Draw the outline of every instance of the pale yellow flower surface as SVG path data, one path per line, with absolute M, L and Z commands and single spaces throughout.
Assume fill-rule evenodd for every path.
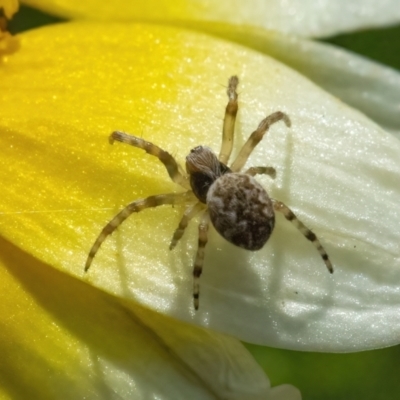
M 218 1 L 202 0 L 149 0 L 145 2 L 136 0 L 115 0 L 111 2 L 95 0 L 86 1 L 70 0 L 24 0 L 23 3 L 39 8 L 47 12 L 66 17 L 96 20 L 117 21 L 153 21 L 168 23 L 190 25 L 204 22 L 209 23 L 227 23 L 238 26 L 256 27 L 294 34 L 307 37 L 327 36 L 341 32 L 359 29 L 366 26 L 373 27 L 397 23 L 400 19 L 400 5 L 399 0 L 381 0 L 378 6 L 375 0 L 334 0 L 305 0 L 301 1 L 293 0 L 222 0 Z
M 200 34 L 169 27 L 115 24 L 73 23 L 35 30 L 21 36 L 21 51 L 4 59 L 0 69 L 2 116 L 0 127 L 2 156 L 1 181 L 6 189 L 1 199 L 0 231 L 3 236 L 41 261 L 118 297 L 134 308 L 137 303 L 178 319 L 231 334 L 243 340 L 293 349 L 329 351 L 352 351 L 391 345 L 399 342 L 400 268 L 399 200 L 400 142 L 362 115 L 331 96 L 297 73 L 272 59 L 241 46 Z M 329 254 L 335 269 L 334 275 L 329 274 L 314 247 L 283 217 L 278 216 L 275 231 L 266 246 L 259 252 L 250 252 L 234 247 L 210 229 L 201 286 L 200 311 L 194 312 L 192 304 L 192 265 L 197 246 L 197 223 L 193 221 L 175 250 L 168 251 L 169 242 L 185 208 L 164 206 L 132 216 L 100 249 L 88 274 L 82 272 L 89 249 L 102 228 L 123 206 L 134 200 L 152 195 L 182 190 L 172 183 L 159 161 L 140 150 L 117 143 L 112 146 L 108 143 L 109 133 L 118 128 L 154 142 L 174 155 L 183 164 L 187 152 L 201 143 L 218 151 L 221 141 L 221 127 L 226 103 L 225 84 L 232 73 L 240 76 L 239 109 L 234 154 L 266 115 L 278 110 L 286 112 L 293 122 L 290 129 L 281 124 L 275 125 L 254 152 L 246 166 L 270 165 L 278 171 L 274 181 L 264 176 L 259 178 L 272 197 L 286 202 L 317 235 Z

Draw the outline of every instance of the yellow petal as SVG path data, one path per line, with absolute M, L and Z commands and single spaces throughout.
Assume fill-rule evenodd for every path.
M 289 348 L 347 351 L 398 344 L 400 322 L 399 215 L 400 143 L 362 115 L 336 100 L 297 73 L 267 57 L 245 48 L 207 36 L 177 29 L 152 25 L 94 24 L 76 23 L 44 28 L 23 34 L 21 50 L 10 58 L 0 69 L 2 116 L 0 125 L 1 155 L 0 180 L 5 191 L 0 200 L 1 217 L 0 232 L 11 241 L 43 261 L 122 298 L 139 303 L 171 316 L 228 333 L 245 340 Z M 292 120 L 292 129 L 277 123 L 257 148 L 247 166 L 271 165 L 277 169 L 277 179 L 259 178 L 272 196 L 287 203 L 320 238 L 334 264 L 335 273 L 330 276 L 315 248 L 283 218 L 278 215 L 276 229 L 267 245 L 259 252 L 250 252 L 231 246 L 211 228 L 201 283 L 200 311 L 195 313 L 192 306 L 192 265 L 197 246 L 197 223 L 193 222 L 174 251 L 168 251 L 169 242 L 183 212 L 183 207 L 161 207 L 132 216 L 104 243 L 87 275 L 83 271 L 89 249 L 102 228 L 123 206 L 136 199 L 177 190 L 159 161 L 139 150 L 123 144 L 108 145 L 108 134 L 115 129 L 125 130 L 155 143 L 169 151 L 182 163 L 189 150 L 200 143 L 219 151 L 226 96 L 224 85 L 232 73 L 240 76 L 240 108 L 236 133 L 235 154 L 262 118 L 276 110 L 285 111 Z
M 234 339 L 175 321 L 136 305 L 128 310 L 115 298 L 76 279 L 60 272 L 28 255 L 0 237 L 0 286 L 1 294 L 0 311 L 1 315 L 0 344 L 1 361 L 0 366 L 1 382 L 0 397 L 18 399 L 69 399 L 152 398 L 176 400 L 180 398 L 203 399 L 269 399 L 269 382 L 265 375 L 240 342 Z M 274 389 L 279 391 L 284 390 L 284 386 Z M 296 400 L 294 391 L 290 399 Z
M 64 17 L 111 21 L 154 21 L 190 25 L 200 22 L 227 23 L 240 26 L 249 26 L 280 31 L 308 37 L 328 36 L 347 31 L 356 30 L 366 27 L 375 27 L 398 23 L 400 19 L 400 8 L 397 0 L 387 0 L 377 7 L 375 0 L 354 0 L 350 2 L 346 0 L 321 0 L 317 2 L 312 0 L 305 1 L 289 0 L 285 1 L 275 0 L 262 0 L 240 1 L 222 0 L 213 2 L 201 0 L 176 0 L 172 2 L 168 0 L 153 0 L 141 1 L 123 0 L 107 1 L 47 0 L 25 0 L 24 3 Z

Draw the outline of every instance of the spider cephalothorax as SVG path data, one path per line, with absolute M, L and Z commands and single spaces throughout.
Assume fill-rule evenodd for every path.
M 210 186 L 219 178 L 223 175 L 229 172 L 233 172 L 226 165 L 219 161 L 217 157 L 208 146 L 198 146 L 192 150 L 186 158 L 186 170 L 189 175 L 190 185 L 193 192 L 198 199 L 203 203 L 207 203 L 206 199 Z
M 333 273 L 333 268 L 328 256 L 315 234 L 303 224 L 285 204 L 277 200 L 271 199 L 265 190 L 253 177 L 258 174 L 266 174 L 275 179 L 275 169 L 271 167 L 252 167 L 244 172 L 240 172 L 252 151 L 261 140 L 272 124 L 281 120 L 290 128 L 291 122 L 287 115 L 279 111 L 267 116 L 250 136 L 231 165 L 227 165 L 232 151 L 235 121 L 238 108 L 236 87 L 239 79 L 234 75 L 229 79 L 227 92 L 229 100 L 225 113 L 221 150 L 218 157 L 208 146 L 198 146 L 191 150 L 186 159 L 186 175 L 181 167 L 171 155 L 154 144 L 134 136 L 118 131 L 111 133 L 110 142 L 119 141 L 143 149 L 148 153 L 157 157 L 164 164 L 171 179 L 187 190 L 183 192 L 151 196 L 145 199 L 137 200 L 128 205 L 105 226 L 90 250 L 85 267 L 85 272 L 89 269 L 94 257 L 104 240 L 131 214 L 148 208 L 168 204 L 172 205 L 180 203 L 188 204 L 177 228 L 174 233 L 169 248 L 173 249 L 181 238 L 190 220 L 198 214 L 202 214 L 198 229 L 199 233 L 198 247 L 193 267 L 194 286 L 193 290 L 194 306 L 197 310 L 199 306 L 199 278 L 202 271 L 209 221 L 210 220 L 217 231 L 230 243 L 248 250 L 259 250 L 265 245 L 273 230 L 275 222 L 275 211 L 279 211 L 300 230 L 303 235 L 314 244 L 329 271 Z

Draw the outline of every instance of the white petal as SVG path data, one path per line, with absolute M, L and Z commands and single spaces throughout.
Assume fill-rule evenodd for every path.
M 304 0 L 300 2 L 295 0 L 275 0 L 268 3 L 268 11 L 257 16 L 260 11 L 254 4 L 254 18 L 258 23 L 251 24 L 270 29 L 294 34 L 304 37 L 322 37 L 331 36 L 338 33 L 358 30 L 364 28 L 378 27 L 398 23 L 400 19 L 400 4 L 398 0 L 385 0 L 380 2 L 378 8 L 376 2 L 372 0 L 354 0 L 350 2 L 345 0 L 338 0 L 334 1 L 324 0 Z M 263 2 L 261 1 L 256 4 L 261 6 Z M 265 22 L 261 23 L 262 18 Z
M 316 83 L 348 104 L 360 110 L 378 123 L 384 128 L 391 131 L 400 129 L 400 72 L 393 69 L 332 45 L 318 43 L 300 39 L 280 37 L 276 36 L 276 40 L 266 41 L 265 46 L 267 53 L 302 73 Z
M 222 0 L 213 2 L 201 0 L 193 0 L 189 2 L 182 0 L 171 2 L 167 0 L 147 0 L 146 3 L 127 0 L 115 0 L 111 3 L 107 2 L 79 2 L 68 0 L 47 1 L 39 0 L 27 0 L 23 2 L 58 15 L 83 19 L 117 21 L 157 21 L 177 23 L 189 26 L 204 22 L 227 23 L 239 26 L 256 27 L 290 33 L 305 37 L 316 37 L 329 36 L 342 32 L 352 31 L 367 27 L 378 27 L 398 23 L 400 19 L 400 4 L 398 0 L 381 0 L 378 6 L 375 0 L 317 0 L 252 0 L 248 1 L 236 0 Z

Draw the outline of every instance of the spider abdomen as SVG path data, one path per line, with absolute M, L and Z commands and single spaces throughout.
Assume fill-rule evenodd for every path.
M 207 194 L 207 204 L 211 220 L 216 230 L 227 240 L 234 245 L 250 250 L 258 250 L 262 248 L 271 234 L 274 227 L 275 218 L 272 201 L 263 187 L 251 176 L 247 174 L 237 173 L 228 173 L 218 178 L 211 186 Z

